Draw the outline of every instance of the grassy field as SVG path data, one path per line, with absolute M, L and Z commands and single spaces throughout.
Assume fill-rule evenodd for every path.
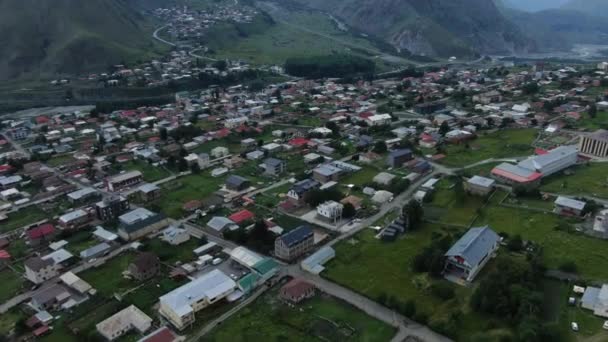
M 446 149 L 446 157 L 440 163 L 450 166 L 457 167 L 468 165 L 484 160 L 492 158 L 503 158 L 525 156 L 532 154 L 534 150 L 531 145 L 537 134 L 536 129 L 511 129 L 509 130 L 502 130 L 489 134 L 480 136 L 476 140 L 469 142 L 469 148 L 464 145 L 448 145 Z
M 462 312 L 462 319 L 456 335 L 464 338 L 468 332 L 477 331 L 487 323 L 487 319 L 471 311 L 468 305 L 472 289 L 451 284 L 444 280 L 431 279 L 428 275 L 414 273 L 410 266 L 414 257 L 431 242 L 434 233 L 457 233 L 462 230 L 449 229 L 435 224 L 426 224 L 417 231 L 410 233 L 393 243 L 385 243 L 375 238 L 372 230 L 366 230 L 356 235 L 355 241 L 345 241 L 336 246 L 336 258 L 329 262 L 323 276 L 331 280 L 346 286 L 371 298 L 377 298 L 381 295 L 393 296 L 403 302 L 413 300 L 416 304 L 416 312 L 423 312 L 427 314 L 431 325 L 440 323 L 458 310 Z M 457 294 L 453 299 L 446 301 L 438 298 L 430 293 L 430 286 L 438 282 L 444 282 L 451 285 Z
M 289 307 L 279 300 L 277 296 L 277 291 L 272 291 L 256 300 L 253 304 L 243 309 L 230 319 L 217 328 L 200 341 L 229 341 L 233 342 L 244 341 L 337 341 L 341 340 L 356 341 L 389 341 L 396 332 L 394 328 L 369 317 L 364 313 L 349 305 L 331 297 L 318 295 L 295 307 Z
M 146 251 L 152 252 L 158 256 L 162 262 L 172 264 L 179 262 L 188 262 L 196 258 L 193 250 L 199 246 L 199 240 L 195 238 L 192 238 L 188 241 L 178 246 L 173 246 L 159 238 L 147 240 L 144 243 Z
M 576 123 L 576 127 L 583 129 L 592 130 L 603 129 L 608 128 L 608 111 L 598 111 L 593 119 L 586 113 L 583 114 L 581 119 Z
M 202 200 L 220 188 L 224 183 L 226 176 L 213 178 L 208 171 L 204 171 L 199 174 L 185 176 L 173 181 L 163 184 L 163 192 L 162 197 L 154 204 L 159 206 L 164 214 L 173 218 L 178 218 L 186 214 L 182 209 L 183 204 L 192 200 Z
M 459 197 L 452 189 L 454 183 L 446 179 L 442 179 L 436 184 L 434 193 L 431 202 L 425 205 L 425 214 L 428 219 L 448 224 L 468 226 L 476 215 L 478 209 L 482 207 L 483 203 L 483 198 L 476 196 L 469 196 L 464 193 Z
M 588 165 L 577 166 L 570 169 L 574 174 L 568 176 L 561 174 L 556 174 L 544 179 L 541 189 L 543 191 L 568 195 L 579 195 L 584 194 L 591 195 L 595 197 L 608 198 L 608 163 L 592 163 Z
M 367 165 L 362 167 L 360 171 L 355 172 L 340 180 L 340 183 L 345 184 L 353 184 L 359 186 L 372 182 L 375 176 L 381 172 L 370 166 Z
M 97 289 L 99 294 L 110 298 L 115 292 L 121 292 L 131 288 L 137 285 L 136 283 L 123 277 L 122 274 L 127 269 L 129 265 L 134 259 L 134 255 L 130 253 L 126 254 L 122 254 L 113 258 L 104 264 L 97 268 L 90 269 L 78 275 L 83 279 L 88 282 L 93 288 Z
M 9 269 L 4 269 L 6 270 L 0 271 L 0 303 L 2 303 L 9 299 L 19 292 L 23 284 L 23 280 L 20 275 L 16 273 Z
M 8 214 L 8 220 L 0 225 L 0 232 L 8 232 L 37 222 L 50 217 L 47 214 L 36 206 L 29 206 L 19 211 Z
M 154 182 L 168 177 L 172 174 L 162 167 L 156 167 L 145 162 L 132 160 L 124 164 L 123 165 L 124 170 L 133 171 L 140 171 L 143 175 L 144 180 L 147 182 Z
M 54 156 L 46 162 L 49 166 L 53 167 L 57 167 L 71 162 L 74 162 L 75 160 L 71 154 L 66 154 L 62 155 Z

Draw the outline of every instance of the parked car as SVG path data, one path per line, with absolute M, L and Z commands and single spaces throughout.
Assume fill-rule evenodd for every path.
M 572 331 L 577 332 L 579 331 L 579 327 L 577 323 L 576 322 L 572 322 L 571 325 L 571 327 Z

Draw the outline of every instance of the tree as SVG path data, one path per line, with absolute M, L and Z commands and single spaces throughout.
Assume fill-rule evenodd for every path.
M 385 142 L 383 141 L 378 141 L 374 144 L 373 151 L 374 153 L 381 154 L 386 153 L 388 150 L 388 148 Z
M 591 104 L 588 111 L 588 114 L 590 118 L 595 118 L 597 115 L 597 106 L 595 104 Z
M 354 206 L 350 203 L 345 203 L 344 206 L 342 214 L 343 218 L 351 218 L 355 216 L 356 214 L 356 210 Z
M 201 170 L 199 164 L 196 162 L 195 162 L 191 164 L 190 169 L 193 175 L 194 174 L 199 174 Z
M 418 201 L 414 200 L 410 200 L 402 209 L 402 214 L 405 219 L 407 226 L 407 230 L 413 230 L 417 229 L 421 225 L 423 218 L 424 214 L 424 210 Z
M 178 164 L 177 166 L 179 171 L 182 172 L 187 170 L 188 169 L 188 165 L 187 161 L 183 158 L 179 158 Z
M 445 136 L 445 134 L 449 132 L 450 128 L 447 122 L 448 121 L 444 121 L 440 126 L 439 130 L 439 134 L 442 134 L 440 135 Z
M 226 61 L 224 60 L 218 60 L 212 64 L 213 67 L 221 71 L 225 71 L 226 70 L 228 65 Z
M 166 128 L 162 127 L 159 131 L 161 140 L 166 141 L 168 138 L 168 133 Z
M 521 235 L 518 234 L 509 239 L 508 244 L 507 242 L 507 247 L 510 251 L 517 252 L 521 251 L 523 248 L 523 241 Z

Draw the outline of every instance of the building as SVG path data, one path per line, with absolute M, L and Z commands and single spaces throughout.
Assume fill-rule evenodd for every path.
M 145 252 L 137 255 L 133 261 L 128 267 L 130 273 L 133 277 L 139 281 L 147 280 L 155 276 L 159 273 L 160 269 L 160 262 L 159 258 L 154 253 Z
M 279 237 L 275 241 L 275 256 L 278 258 L 289 261 L 293 260 L 309 252 L 314 246 L 314 234 L 311 228 L 307 226 L 301 226 Z
M 391 184 L 391 183 L 396 177 L 395 175 L 385 172 L 380 172 L 373 178 L 373 182 L 377 184 L 386 186 Z
M 305 281 L 300 279 L 294 278 L 286 284 L 281 287 L 279 294 L 280 297 L 284 300 L 294 304 L 297 304 L 308 298 L 314 297 L 315 293 L 315 286 Z
M 143 174 L 139 171 L 132 171 L 117 175 L 113 177 L 106 179 L 106 186 L 108 190 L 113 192 L 115 191 L 119 191 L 125 188 L 133 186 L 143 181 Z
M 317 275 L 319 274 L 325 269 L 323 265 L 327 262 L 335 257 L 335 250 L 329 246 L 325 246 L 320 249 L 311 255 L 306 258 L 300 263 L 300 267 L 305 271 Z
M 219 147 L 212 149 L 210 153 L 212 157 L 216 159 L 224 157 L 229 155 L 230 154 L 228 148 L 219 146 Z
M 539 172 L 508 163 L 501 163 L 491 171 L 492 176 L 499 181 L 506 184 L 524 186 L 531 188 L 537 187 L 540 183 L 542 176 Z
M 89 260 L 105 255 L 110 252 L 110 251 L 112 247 L 107 243 L 103 242 L 88 248 L 80 252 L 80 258 L 84 260 Z
M 449 279 L 451 278 L 459 281 L 472 282 L 479 272 L 492 257 L 498 248 L 500 241 L 500 237 L 491 229 L 487 226 L 483 227 L 472 228 L 451 247 L 445 255 L 446 260 L 444 270 L 444 275 Z
M 313 178 L 317 181 L 321 183 L 325 183 L 333 181 L 338 181 L 339 178 L 343 170 L 333 165 L 328 164 L 324 164 L 316 167 L 313 171 Z
M 101 194 L 95 189 L 90 187 L 88 187 L 69 193 L 67 196 L 71 204 L 79 203 L 80 204 L 99 198 Z
M 189 241 L 190 235 L 186 229 L 173 226 L 171 226 L 164 230 L 163 230 L 161 238 L 163 240 L 171 245 L 179 245 Z
M 596 215 L 594 222 L 593 230 L 596 232 L 605 234 L 608 233 L 608 209 L 605 209 L 601 211 Z
M 168 327 L 164 326 L 152 332 L 146 336 L 138 340 L 137 342 L 174 342 L 181 341 L 184 339 L 179 337 L 171 330 Z
M 554 208 L 554 213 L 564 216 L 580 216 L 583 214 L 586 204 L 585 202 L 576 200 L 562 196 L 558 196 L 554 203 L 555 207 Z
M 409 149 L 402 149 L 400 150 L 392 151 L 390 152 L 388 157 L 387 158 L 387 164 L 391 167 L 400 167 L 405 163 L 413 159 L 413 154 L 411 150 Z
M 248 223 L 252 222 L 255 218 L 255 214 L 250 211 L 246 209 L 243 209 L 229 216 L 228 219 L 235 223 L 235 224 L 240 225 L 244 223 Z
M 34 294 L 31 299 L 31 306 L 41 311 L 47 311 L 52 310 L 59 309 L 70 301 L 71 297 L 72 297 L 67 287 L 61 284 L 56 284 L 39 291 Z
M 148 203 L 160 198 L 161 196 L 161 189 L 157 185 L 149 183 L 145 183 L 138 187 L 137 192 L 140 201 L 144 203 Z
M 56 231 L 55 227 L 51 224 L 47 223 L 31 229 L 26 232 L 29 244 L 32 246 L 37 246 L 42 243 L 46 243 L 52 241 L 53 237 L 56 235 Z
M 24 262 L 25 272 L 25 277 L 29 280 L 35 284 L 40 284 L 46 281 L 55 277 L 59 274 L 60 266 L 54 262 L 53 258 L 44 259 L 37 257 L 32 257 Z
M 138 208 L 120 216 L 119 219 L 118 235 L 126 241 L 135 240 L 166 227 L 169 223 L 169 220 L 162 214 L 152 212 L 144 208 Z
M 466 181 L 465 185 L 465 189 L 469 194 L 481 196 L 485 196 L 489 194 L 493 191 L 495 184 L 495 180 L 488 178 L 479 176 L 475 176 Z
M 182 330 L 195 321 L 195 313 L 225 298 L 232 293 L 237 287 L 235 282 L 220 270 L 216 269 L 160 297 L 160 302 L 159 313 L 178 329 Z
M 472 99 L 474 103 L 480 103 L 486 105 L 502 101 L 502 96 L 500 92 L 493 90 L 495 91 L 490 91 L 485 93 L 479 94 L 474 95 Z
M 416 113 L 424 115 L 427 115 L 446 109 L 447 105 L 448 104 L 444 101 L 434 101 L 436 102 L 431 102 L 419 104 L 416 105 L 414 109 Z
M 135 306 L 131 304 L 130 306 L 122 310 L 99 323 L 96 326 L 97 331 L 105 338 L 110 341 L 115 340 L 128 333 L 132 330 L 136 330 L 140 335 L 151 329 L 153 320 L 147 315 Z
M 236 175 L 233 175 L 229 176 L 225 183 L 227 189 L 233 191 L 240 192 L 245 190 L 249 188 L 251 184 L 250 181 L 243 177 Z
M 581 136 L 579 143 L 579 149 L 581 153 L 597 157 L 604 158 L 608 157 L 608 130 L 602 130 L 599 130 L 588 136 Z
M 286 164 L 284 161 L 274 158 L 269 158 L 264 161 L 263 166 L 264 170 L 264 174 L 272 176 L 278 176 L 285 172 L 286 168 Z
M 303 204 L 304 197 L 309 191 L 314 190 L 319 188 L 321 184 L 317 181 L 312 179 L 305 179 L 295 183 L 288 192 L 287 195 L 288 200 L 295 204 L 299 205 Z
M 105 198 L 104 200 L 97 202 L 95 206 L 97 217 L 99 219 L 106 222 L 115 220 L 121 215 L 130 209 L 130 205 L 128 200 L 124 197 L 120 196 L 112 196 L 114 197 Z
M 573 165 L 575 165 L 578 159 L 578 151 L 576 147 L 570 146 L 561 146 L 552 150 L 545 154 L 539 155 L 525 160 L 519 163 L 518 166 L 541 173 L 543 178 L 563 170 Z
M 197 162 L 200 169 L 204 169 L 210 166 L 210 158 L 209 154 L 205 153 L 201 153 L 197 155 L 196 163 Z
M 333 201 L 327 201 L 317 206 L 317 215 L 323 219 L 330 222 L 338 222 L 342 217 L 342 213 L 344 208 L 343 204 Z
M 72 211 L 63 215 L 58 218 L 58 226 L 62 229 L 77 229 L 85 226 L 89 224 L 92 219 L 91 215 L 87 212 L 81 209 L 76 210 Z
M 368 117 L 365 119 L 366 121 L 369 126 L 379 126 L 388 125 L 392 122 L 392 118 L 390 114 L 377 114 Z
M 595 315 L 605 318 L 608 318 L 608 285 L 604 284 L 601 288 L 593 287 L 590 286 L 586 288 L 582 298 L 581 299 L 581 307 L 586 308 L 584 309 L 592 310 Z
M 223 237 L 224 232 L 227 230 L 233 231 L 240 227 L 231 220 L 225 217 L 215 216 L 211 220 L 207 222 L 206 227 L 208 228 L 207 231 L 216 236 Z
M 76 275 L 72 272 L 66 272 L 59 277 L 62 283 L 81 294 L 86 294 L 90 292 L 93 294 L 94 290 L 91 285 Z

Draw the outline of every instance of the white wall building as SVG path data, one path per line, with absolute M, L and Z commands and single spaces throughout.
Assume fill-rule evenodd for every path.
M 317 207 L 317 214 L 326 220 L 334 222 L 338 221 L 342 218 L 342 214 L 344 207 L 342 204 L 334 201 L 328 201 L 321 204 Z

